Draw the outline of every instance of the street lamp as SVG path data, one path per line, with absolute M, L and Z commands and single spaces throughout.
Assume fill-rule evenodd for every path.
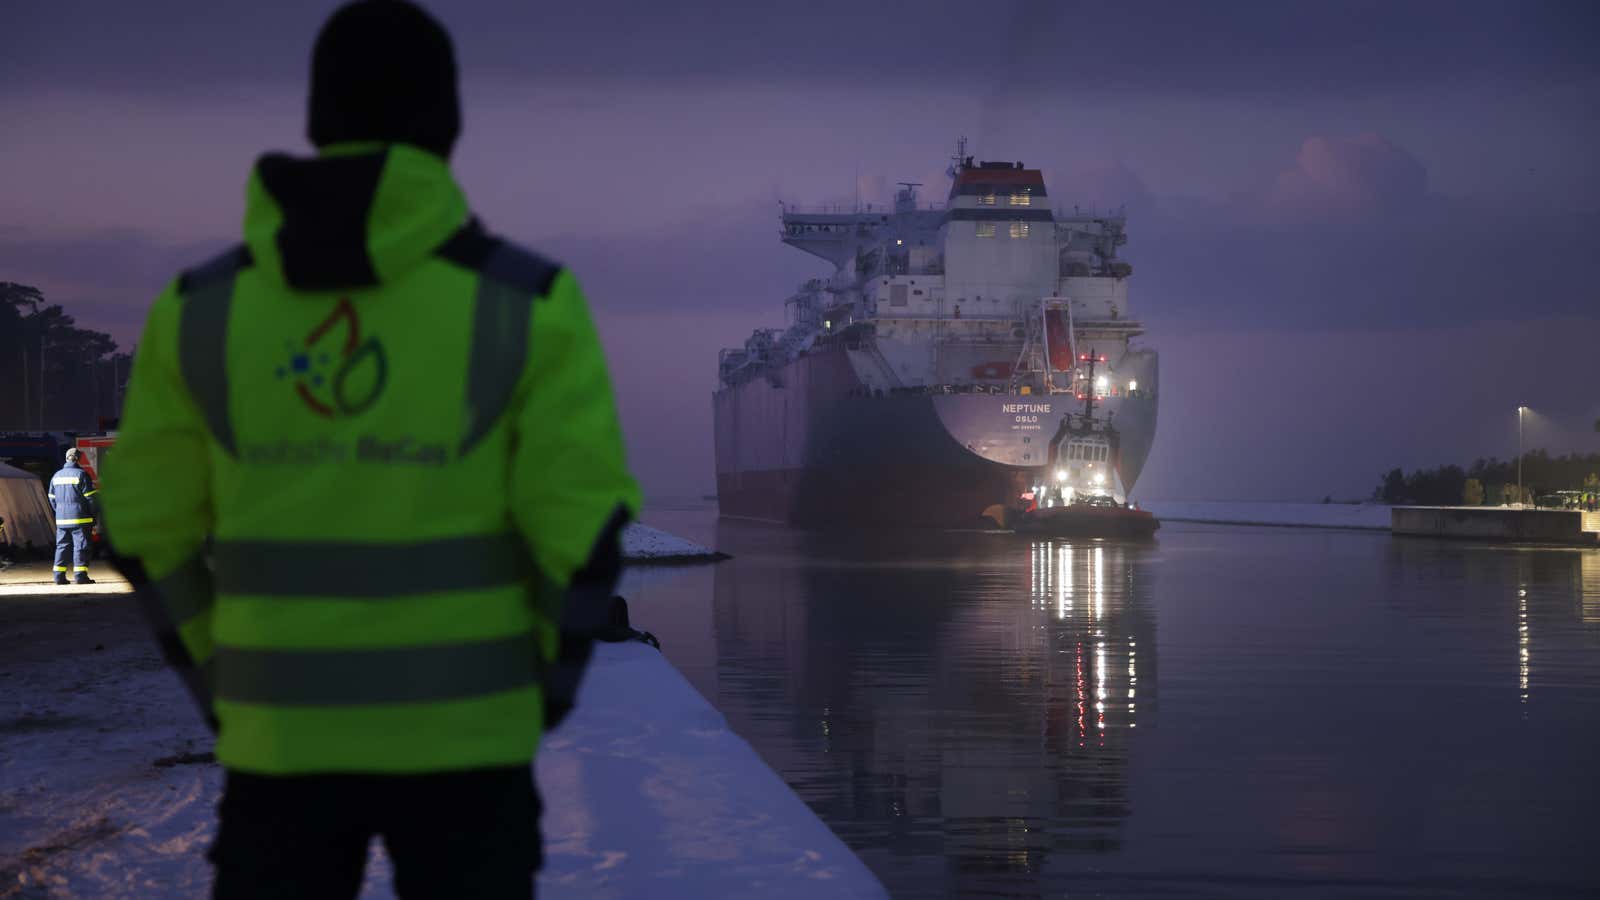
M 1522 473 L 1523 463 L 1523 414 L 1527 411 L 1527 407 L 1519 405 L 1517 409 L 1518 417 L 1518 457 L 1517 462 L 1518 484 L 1519 509 L 1525 508 L 1525 496 L 1523 490 L 1523 477 Z

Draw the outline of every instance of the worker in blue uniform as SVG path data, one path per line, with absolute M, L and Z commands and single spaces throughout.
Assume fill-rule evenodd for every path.
M 96 489 L 91 476 L 78 465 L 79 450 L 75 447 L 67 449 L 64 467 L 52 476 L 49 497 L 55 516 L 57 529 L 54 571 L 56 585 L 68 584 L 66 575 L 69 563 L 73 565 L 76 584 L 94 584 L 88 573 L 90 545 L 89 534 L 95 520 Z

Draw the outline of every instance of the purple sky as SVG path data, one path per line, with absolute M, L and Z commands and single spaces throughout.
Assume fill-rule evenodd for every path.
M 1054 203 L 1128 206 L 1134 300 L 1163 356 L 1163 421 L 1139 494 L 1153 498 L 1311 498 L 1365 495 L 1383 469 L 1515 453 L 1514 406 L 1530 404 L 1529 441 L 1559 450 L 1600 450 L 1600 297 L 1592 262 L 1600 229 L 1599 12 L 1590 3 L 808 4 L 572 4 L 569 11 L 468 4 L 439 5 L 462 58 L 465 130 L 454 165 L 479 213 L 496 229 L 568 261 L 588 286 L 611 357 L 636 466 L 652 496 L 710 491 L 710 401 L 717 349 L 781 318 L 781 298 L 821 265 L 776 241 L 776 201 L 880 200 L 898 179 L 938 184 L 955 136 L 967 134 L 976 153 L 1044 167 Z M 83 4 L 56 1 L 7 11 L 0 52 L 0 279 L 35 283 L 89 324 L 131 341 L 148 303 L 172 272 L 237 236 L 246 169 L 262 149 L 304 150 L 302 116 L 309 43 L 331 4 Z

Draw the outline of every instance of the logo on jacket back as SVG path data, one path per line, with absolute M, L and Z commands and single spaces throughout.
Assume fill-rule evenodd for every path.
M 383 346 L 375 336 L 362 339 L 359 317 L 348 297 L 340 299 L 332 312 L 306 336 L 300 346 L 286 341 L 287 360 L 275 369 L 279 380 L 293 380 L 295 391 L 307 408 L 320 416 L 331 419 L 358 415 L 371 407 L 382 394 L 387 382 L 387 361 Z

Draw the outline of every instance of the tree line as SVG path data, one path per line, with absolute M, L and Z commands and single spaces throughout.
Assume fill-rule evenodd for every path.
M 79 327 L 61 305 L 47 303 L 40 289 L 26 285 L 0 281 L 0 431 L 95 431 L 101 420 L 119 418 L 123 387 L 130 371 L 131 355 L 120 351 L 115 341 L 107 333 Z
M 1372 499 L 1391 504 L 1440 505 L 1498 505 L 1502 503 L 1533 502 L 1538 496 L 1557 491 L 1600 491 L 1600 453 L 1551 456 L 1544 448 L 1526 452 L 1522 459 L 1523 498 L 1518 495 L 1517 459 L 1480 458 L 1467 468 L 1452 464 L 1406 472 L 1397 467 L 1382 475 Z

